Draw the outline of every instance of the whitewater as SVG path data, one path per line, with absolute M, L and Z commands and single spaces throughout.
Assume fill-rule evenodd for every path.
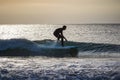
M 120 29 L 120 25 L 118 24 L 93 24 L 71 25 L 65 25 L 69 27 L 67 27 L 66 31 L 64 31 L 64 34 L 68 40 L 68 42 L 65 42 L 65 47 L 61 49 L 60 43 L 57 43 L 55 38 L 53 35 L 53 31 L 57 28 L 62 27 L 62 25 L 45 25 L 47 24 L 42 25 L 36 24 L 26 25 L 18 24 L 20 25 L 15 24 L 17 25 L 0 25 L 0 57 L 0 80 L 120 80 Z M 70 47 L 71 46 L 75 47 L 75 50 L 71 51 L 67 51 Z M 78 53 L 74 56 L 71 56 L 70 52 L 74 53 L 76 49 Z
M 0 79 L 3 80 L 119 80 L 120 78 L 120 59 L 118 58 L 98 58 L 100 59 L 94 58 L 80 58 L 82 59 L 74 58 L 57 58 L 39 57 L 16 57 L 18 58 L 12 57 L 1 57 L 0 64 Z

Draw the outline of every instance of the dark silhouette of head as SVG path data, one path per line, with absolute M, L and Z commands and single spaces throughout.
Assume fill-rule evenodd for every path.
M 67 25 L 66 27 L 64 24 L 63 29 L 64 30 L 66 30 Z

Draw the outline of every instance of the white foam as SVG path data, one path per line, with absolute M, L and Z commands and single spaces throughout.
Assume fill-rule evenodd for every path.
M 48 80 L 52 78 L 52 80 L 57 80 L 62 79 L 66 80 L 70 79 L 75 80 L 98 80 L 94 77 L 98 76 L 101 76 L 100 79 L 107 80 L 117 80 L 111 78 L 114 77 L 119 74 L 120 74 L 120 67 L 119 69 L 120 63 L 120 59 L 118 58 L 109 58 L 111 59 L 105 58 L 107 59 L 103 58 L 87 58 L 83 59 L 73 58 L 47 58 L 39 57 L 21 58 L 5 58 L 1 57 L 0 60 L 0 68 L 1 74 L 2 76 L 0 78 L 6 77 L 9 80 L 17 79 L 26 80 L 33 80 L 33 79 L 37 80 L 41 79 L 42 80 L 46 80 L 46 77 Z M 104 76 L 108 77 L 110 79 L 104 79 Z M 110 75 L 113 74 L 115 75 Z

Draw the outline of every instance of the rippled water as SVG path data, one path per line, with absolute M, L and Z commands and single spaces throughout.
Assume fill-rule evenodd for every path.
M 64 31 L 64 35 L 66 36 L 69 41 L 84 42 L 103 43 L 118 44 L 120 44 L 120 26 L 119 24 L 115 25 L 116 24 L 106 25 L 108 24 L 101 25 L 103 24 L 99 25 L 95 24 L 97 25 L 66 25 L 68 26 L 66 31 Z M 37 24 L 35 25 L 0 25 L 0 37 L 1 35 L 0 39 L 4 39 L 17 38 L 25 38 L 31 40 L 39 40 L 50 39 L 55 40 L 57 39 L 53 36 L 53 32 L 56 28 L 64 26 L 62 25 L 41 25 Z
M 40 57 L 16 58 L 9 58 L 2 57 L 4 58 L 0 58 L 0 80 L 119 80 L 120 78 L 120 59 L 118 58 L 106 58 L 108 59 L 102 58 L 87 58 L 83 59 L 73 58 L 46 58 Z
M 14 57 L 0 57 L 0 80 L 120 80 L 120 59 L 118 58 L 109 58 L 111 53 L 112 53 L 117 56 L 120 52 L 120 25 L 116 25 L 112 24 L 114 25 L 66 25 L 68 26 L 66 31 L 64 31 L 64 33 L 67 38 L 70 42 L 68 42 L 68 45 L 72 44 L 78 46 L 79 50 L 79 54 L 80 58 L 76 58 L 68 57 L 70 58 L 65 57 L 63 58 L 43 57 Z M 3 52 L 10 53 L 23 53 L 25 49 L 30 50 L 36 50 L 40 51 L 41 48 L 37 46 L 39 45 L 40 47 L 41 43 L 47 44 L 50 43 L 49 45 L 55 41 L 50 41 L 52 40 L 56 40 L 57 39 L 53 36 L 53 32 L 56 28 L 64 26 L 62 25 L 41 25 L 37 24 L 35 25 L 0 25 L 0 48 L 1 52 L 0 53 L 5 53 Z M 105 55 L 108 57 L 106 58 L 92 58 L 97 55 Z M 91 55 L 93 57 L 91 58 L 84 58 L 80 56 L 84 55 L 82 56 L 89 54 L 87 57 Z M 36 43 L 29 40 L 38 40 Z M 12 39 L 12 41 L 11 38 L 18 38 L 16 39 Z M 18 39 L 19 38 L 26 38 L 24 39 Z M 5 39 L 10 39 L 10 40 L 3 40 Z M 52 39 L 50 40 L 45 40 L 46 39 Z M 94 56 L 91 54 L 95 54 Z M 75 41 L 73 42 L 70 41 Z M 30 52 L 25 52 L 28 53 Z M 113 53 L 118 53 L 116 54 Z

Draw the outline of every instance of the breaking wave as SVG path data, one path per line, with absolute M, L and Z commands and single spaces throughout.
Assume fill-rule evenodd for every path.
M 25 39 L 9 39 L 5 40 L 0 40 L 0 56 L 42 56 L 59 57 L 70 57 L 72 54 L 72 56 L 81 57 L 98 56 L 108 57 L 112 56 L 116 56 L 116 57 L 120 56 L 120 45 L 111 44 L 97 43 L 88 43 L 80 42 L 76 42 L 68 41 L 70 42 L 65 42 L 65 47 L 61 47 L 60 44 L 52 40 L 46 40 L 36 41 L 32 41 Z

